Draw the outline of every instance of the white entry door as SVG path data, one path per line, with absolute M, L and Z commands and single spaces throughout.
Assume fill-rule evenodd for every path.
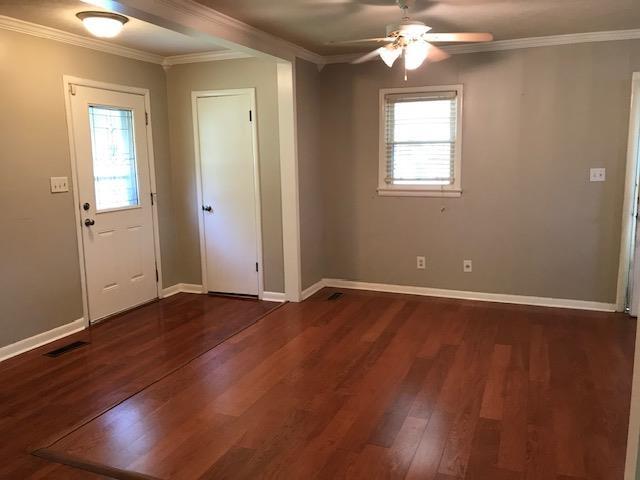
M 199 156 L 202 202 L 201 209 L 203 233 L 203 274 L 207 290 L 211 292 L 246 295 L 259 295 L 259 258 L 258 254 L 259 236 L 256 207 L 256 169 L 254 158 L 252 115 L 252 95 L 248 92 L 242 93 L 195 97 L 195 103 Z
M 125 93 L 82 86 L 74 86 L 71 98 L 72 127 L 75 149 L 82 228 L 82 234 L 90 321 L 94 321 L 155 299 L 158 295 L 149 159 L 146 131 L 145 99 L 143 95 Z

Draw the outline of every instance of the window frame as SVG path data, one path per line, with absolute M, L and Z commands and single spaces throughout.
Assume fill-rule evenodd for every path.
M 415 87 L 385 88 L 379 90 L 379 150 L 378 173 L 378 186 L 377 191 L 379 196 L 414 196 L 437 197 L 461 197 L 462 145 L 463 84 L 454 85 L 446 85 Z M 386 141 L 385 102 L 386 94 L 405 94 L 409 95 L 428 92 L 451 92 L 456 91 L 457 110 L 454 167 L 454 183 L 449 185 L 397 185 L 387 184 L 385 180 L 387 176 Z

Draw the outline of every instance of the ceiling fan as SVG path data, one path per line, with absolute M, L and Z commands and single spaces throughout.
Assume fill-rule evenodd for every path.
M 357 64 L 372 60 L 378 56 L 387 64 L 390 68 L 398 58 L 403 54 L 405 70 L 413 70 L 418 68 L 427 58 L 429 62 L 435 62 L 450 58 L 448 53 L 432 44 L 440 42 L 487 42 L 493 40 L 493 35 L 489 33 L 431 33 L 431 28 L 422 22 L 410 19 L 407 12 L 414 0 L 396 0 L 397 5 L 402 9 L 403 16 L 399 24 L 392 24 L 386 26 L 387 36 L 379 38 L 372 38 L 350 41 L 330 42 L 331 45 L 377 42 L 389 42 L 351 62 Z

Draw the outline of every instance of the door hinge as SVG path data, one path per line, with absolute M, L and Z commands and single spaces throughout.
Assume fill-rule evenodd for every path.
M 252 110 L 249 110 L 249 121 L 252 122 Z
M 159 280 L 159 273 L 156 265 L 155 272 L 156 278 L 156 282 L 160 281 Z
M 145 112 L 145 124 L 148 125 L 149 125 L 149 116 L 148 112 Z
M 151 200 L 151 204 L 153 207 L 154 203 L 154 195 L 156 195 L 152 192 L 150 194 Z
M 76 94 L 75 87 L 73 84 L 69 84 L 69 93 L 73 96 L 77 95 Z
M 259 265 L 257 261 L 255 264 L 256 273 L 257 272 L 259 271 Z

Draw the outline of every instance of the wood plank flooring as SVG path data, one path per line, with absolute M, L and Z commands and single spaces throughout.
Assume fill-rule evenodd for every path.
M 55 479 L 101 478 L 88 472 L 46 461 L 29 454 L 32 450 L 48 444 L 174 371 L 227 338 L 252 324 L 279 304 L 199 295 L 179 294 L 106 321 L 84 331 L 27 353 L 0 363 L 0 479 L 20 480 L 28 478 Z M 75 340 L 89 341 L 89 345 L 55 358 L 45 357 L 44 353 Z
M 342 290 L 345 294 L 336 300 L 326 300 L 333 290 L 325 289 L 301 304 L 288 304 L 78 428 L 64 430 L 68 421 L 58 421 L 59 438 L 40 443 L 39 455 L 119 478 L 201 479 L 282 479 L 401 478 L 426 480 L 469 479 L 623 479 L 636 321 L 623 315 L 414 297 Z M 3 386 L 18 382 L 20 395 L 8 398 L 13 404 L 0 422 L 3 438 L 21 437 L 19 416 L 28 409 L 32 444 L 36 445 L 33 424 L 42 421 L 49 436 L 54 416 L 69 417 L 68 409 L 82 408 L 79 418 L 101 410 L 107 402 L 93 392 L 75 396 L 64 368 L 47 372 L 25 359 L 12 376 L 0 370 Z M 124 365 L 146 361 L 143 347 L 129 342 L 137 335 L 124 325 L 120 329 Z M 106 354 L 86 352 L 78 361 L 91 365 L 85 371 L 99 376 Z M 198 335 L 185 333 L 171 340 L 187 349 Z M 121 376 L 139 386 L 144 382 L 124 369 Z M 176 299 L 175 311 L 195 300 Z M 40 385 L 52 376 L 57 379 L 55 388 Z M 35 471 L 34 478 L 51 478 L 49 472 Z M 1 461 L 13 463 L 4 447 Z

